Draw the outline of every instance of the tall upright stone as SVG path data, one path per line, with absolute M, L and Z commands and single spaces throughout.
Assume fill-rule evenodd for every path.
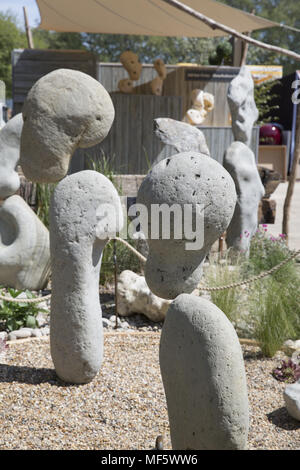
M 244 143 L 248 146 L 250 146 L 253 126 L 258 119 L 259 113 L 254 100 L 254 83 L 249 69 L 244 65 L 240 70 L 239 74 L 232 80 L 229 86 L 227 95 L 228 103 L 230 108 L 232 120 L 232 129 L 235 141 L 239 141 Z
M 160 366 L 167 402 L 172 444 L 173 450 L 241 450 L 246 448 L 249 423 L 247 388 L 242 352 L 238 338 L 232 325 L 222 311 L 209 301 L 192 295 L 182 294 L 173 301 L 167 313 L 162 332 L 160 346 Z
M 110 236 L 114 236 L 122 225 L 122 211 L 119 196 L 112 183 L 104 176 L 94 171 L 87 170 L 68 176 L 58 184 L 54 191 L 50 212 L 50 227 L 52 279 L 52 289 L 50 331 L 51 353 L 57 375 L 66 382 L 77 383 L 86 383 L 92 380 L 101 367 L 103 355 L 102 318 L 99 296 L 99 280 L 102 252 Z
M 225 153 L 223 165 L 232 177 L 235 183 L 237 194 L 237 201 L 234 213 L 232 219 L 226 232 L 226 242 L 228 247 L 244 253 L 248 255 L 250 247 L 250 242 L 258 227 L 258 206 L 265 192 L 257 167 L 254 154 L 248 146 L 241 142 L 233 142 Z

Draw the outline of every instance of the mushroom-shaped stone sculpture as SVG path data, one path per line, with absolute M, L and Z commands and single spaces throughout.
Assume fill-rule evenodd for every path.
M 122 210 L 118 194 L 112 183 L 104 176 L 97 172 L 86 170 L 67 177 L 60 182 L 54 190 L 50 213 L 50 238 L 52 277 L 52 289 L 50 331 L 51 353 L 57 375 L 66 382 L 77 383 L 86 383 L 92 380 L 99 370 L 102 362 L 103 349 L 101 308 L 99 298 L 99 277 L 102 253 L 105 245 L 110 237 L 115 235 L 122 227 Z
M 156 296 L 171 300 L 181 293 L 191 293 L 198 285 L 202 272 L 202 264 L 211 246 L 226 229 L 229 224 L 233 214 L 236 202 L 236 192 L 234 182 L 230 175 L 219 163 L 205 155 L 194 152 L 186 152 L 177 154 L 156 164 L 148 174 L 139 189 L 137 199 L 138 204 L 143 205 L 146 209 L 140 218 L 141 228 L 148 239 L 149 253 L 145 268 L 145 276 L 148 286 Z
M 20 159 L 20 164 L 27 179 L 36 182 L 56 182 L 62 179 L 67 173 L 72 155 L 78 147 L 85 148 L 95 145 L 103 140 L 110 130 L 114 117 L 114 108 L 109 95 L 105 89 L 98 81 L 86 74 L 78 71 L 66 69 L 58 69 L 42 77 L 33 85 L 26 98 L 23 109 L 24 124 L 21 138 Z

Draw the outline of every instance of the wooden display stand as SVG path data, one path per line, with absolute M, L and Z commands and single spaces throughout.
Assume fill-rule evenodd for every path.
M 258 164 L 262 166 L 278 172 L 282 176 L 282 180 L 285 181 L 287 180 L 287 153 L 285 145 L 260 145 L 259 147 L 258 160 Z

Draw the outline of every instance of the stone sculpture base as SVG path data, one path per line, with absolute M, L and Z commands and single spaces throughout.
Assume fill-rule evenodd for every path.
M 170 425 L 172 446 L 174 450 L 220 450 L 245 449 L 247 441 L 249 419 L 248 414 L 248 403 L 246 379 L 242 353 L 239 341 L 233 326 L 221 310 L 209 301 L 192 295 L 182 294 L 173 301 L 168 311 L 161 335 L 160 352 L 160 366 L 167 402 Z

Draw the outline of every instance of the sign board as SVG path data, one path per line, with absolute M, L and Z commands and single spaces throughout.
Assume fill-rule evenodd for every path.
M 255 85 L 259 85 L 267 81 L 281 79 L 283 76 L 283 67 L 281 66 L 256 65 L 247 65 L 247 67 L 251 73 L 254 81 Z

